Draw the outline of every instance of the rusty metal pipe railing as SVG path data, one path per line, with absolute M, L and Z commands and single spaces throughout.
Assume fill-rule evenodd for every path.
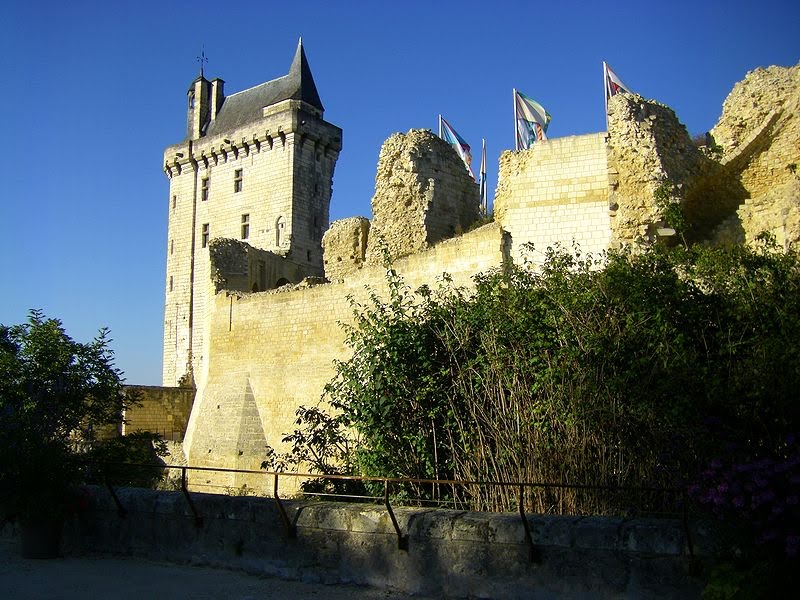
M 203 527 L 203 517 L 198 513 L 188 489 L 187 471 L 249 474 L 263 476 L 273 475 L 273 488 L 272 495 L 289 538 L 295 538 L 297 534 L 297 525 L 290 518 L 280 497 L 278 488 L 279 476 L 299 478 L 312 478 L 329 480 L 383 483 L 383 503 L 391 520 L 398 539 L 398 548 L 407 551 L 409 544 L 408 534 L 403 534 L 389 500 L 389 488 L 393 483 L 446 485 L 464 488 L 469 486 L 517 488 L 518 510 L 524 529 L 524 542 L 528 548 L 529 559 L 533 562 L 541 562 L 541 555 L 534 542 L 532 529 L 525 510 L 525 489 L 556 490 L 585 490 L 619 492 L 655 492 L 680 495 L 683 505 L 681 510 L 668 510 L 664 513 L 681 519 L 686 539 L 688 553 L 690 561 L 694 561 L 694 549 L 689 526 L 689 511 L 686 490 L 681 488 L 669 488 L 537 482 L 483 481 L 422 479 L 356 476 L 350 475 L 326 475 L 310 473 L 286 473 L 277 471 L 251 470 L 211 467 L 161 465 L 130 463 L 104 463 L 108 464 L 124 464 L 131 467 L 143 467 L 163 469 L 179 468 L 181 472 L 181 486 L 182 492 L 193 514 L 196 526 Z M 124 510 L 109 481 L 105 481 L 121 515 Z M 380 497 L 365 497 L 342 494 L 329 494 L 343 498 L 367 498 L 378 502 Z
M 389 502 L 389 480 L 384 478 L 384 504 L 387 510 L 398 538 L 398 549 L 408 551 L 409 547 L 409 542 L 408 535 L 403 534 Z
M 185 497 L 194 517 L 195 526 L 199 528 L 203 526 L 203 517 L 199 514 L 189 493 L 187 485 L 187 466 L 181 466 L 181 486 L 184 497 Z
M 115 504 L 117 508 L 117 513 L 120 518 L 125 518 L 129 512 L 125 509 L 111 484 L 109 479 L 107 475 L 104 475 L 104 480 L 106 487 L 110 493 Z
M 274 487 L 273 496 L 286 531 L 288 538 L 293 539 L 297 538 L 297 525 L 290 520 L 284 506 L 280 499 L 278 492 L 279 474 L 274 472 Z

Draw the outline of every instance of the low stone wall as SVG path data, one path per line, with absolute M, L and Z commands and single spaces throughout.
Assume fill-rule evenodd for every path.
M 244 570 L 251 573 L 317 582 L 363 584 L 415 594 L 486 598 L 697 598 L 705 581 L 691 573 L 686 536 L 679 520 L 665 520 L 529 516 L 537 559 L 531 562 L 520 515 L 425 509 L 395 509 L 401 531 L 408 536 L 408 550 L 401 550 L 388 513 L 383 506 L 317 502 L 284 501 L 289 517 L 296 525 L 296 538 L 289 538 L 273 499 L 196 494 L 191 498 L 204 523 L 198 527 L 182 493 L 135 489 L 118 489 L 118 495 L 128 514 L 121 519 L 107 490 L 93 487 L 93 506 L 66 525 L 65 553 L 102 552 Z M 713 530 L 694 523 L 690 529 L 696 559 L 701 562 L 710 560 L 718 551 Z M 7 526 L 4 535 L 14 534 Z

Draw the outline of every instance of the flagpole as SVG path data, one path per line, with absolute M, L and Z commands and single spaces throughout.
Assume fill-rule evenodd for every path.
M 514 131 L 515 147 L 515 151 L 519 151 L 518 128 L 517 105 L 516 96 L 517 98 L 517 92 L 515 88 L 512 88 L 514 109 Z
M 606 123 L 606 131 L 608 131 L 608 83 L 607 66 L 605 61 L 602 62 L 603 68 L 603 73 L 604 95 L 604 100 L 605 112 L 604 112 Z
M 438 135 L 442 140 L 442 117 L 440 113 L 438 116 Z
M 480 176 L 481 182 L 480 186 L 481 200 L 481 206 L 484 218 L 488 213 L 488 202 L 486 186 L 486 150 L 485 137 L 482 140 L 482 147 L 481 170 Z

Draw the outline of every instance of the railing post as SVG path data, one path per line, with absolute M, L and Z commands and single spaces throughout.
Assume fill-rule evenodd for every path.
M 279 497 L 278 490 L 278 486 L 279 476 L 277 472 L 274 475 L 274 491 L 273 495 L 287 534 L 287 538 L 294 539 L 297 537 L 297 529 L 295 524 L 291 522 L 285 509 Z
M 682 523 L 688 551 L 689 555 L 689 573 L 693 575 L 699 574 L 701 569 L 700 565 L 695 558 L 694 553 L 693 542 L 689 525 L 688 514 L 688 498 L 685 487 L 681 489 L 682 509 Z
M 535 547 L 533 542 L 531 530 L 525 511 L 524 504 L 524 484 L 519 484 L 518 503 L 518 507 L 520 516 L 524 527 L 525 541 L 529 549 L 529 561 L 533 563 L 541 563 L 541 556 L 539 552 Z
M 196 527 L 203 527 L 203 517 L 199 515 L 188 491 L 187 484 L 187 469 L 186 465 L 181 467 L 182 475 L 182 491 L 193 514 Z
M 120 518 L 125 518 L 128 512 L 121 503 L 116 493 L 111 484 L 107 474 L 104 474 L 104 480 L 105 484 L 111 495 L 117 508 L 117 513 Z
M 387 510 L 397 535 L 398 539 L 398 549 L 408 551 L 409 547 L 409 540 L 407 535 L 403 535 L 389 502 L 388 491 L 388 479 L 384 479 L 384 504 Z

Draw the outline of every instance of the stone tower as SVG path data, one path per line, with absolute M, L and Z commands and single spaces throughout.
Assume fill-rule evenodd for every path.
M 205 366 L 207 304 L 215 292 L 211 279 L 210 247 L 217 238 L 235 239 L 260 250 L 258 263 L 247 276 L 254 291 L 269 289 L 304 276 L 323 276 L 322 236 L 328 226 L 333 173 L 342 141 L 341 129 L 323 120 L 323 108 L 300 40 L 288 74 L 226 97 L 223 79 L 206 80 L 202 71 L 187 90 L 187 138 L 164 151 L 164 171 L 169 179 L 167 260 L 165 290 L 163 385 L 173 386 L 202 377 Z M 292 272 L 293 276 L 277 278 L 276 272 Z M 292 269 L 280 268 L 291 263 Z

